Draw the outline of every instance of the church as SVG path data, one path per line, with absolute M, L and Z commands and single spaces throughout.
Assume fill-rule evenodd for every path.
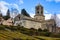
M 26 28 L 35 28 L 36 29 L 41 28 L 42 30 L 47 29 L 51 32 L 55 32 L 56 31 L 56 27 L 54 27 L 55 23 L 56 22 L 52 19 L 48 20 L 45 20 L 45 17 L 43 11 L 44 13 L 43 9 L 44 10 L 43 6 L 40 4 L 38 4 L 35 8 L 35 13 L 34 18 L 25 16 L 21 14 L 18 14 L 14 19 L 14 26 L 18 26 L 18 25 L 22 26 Z

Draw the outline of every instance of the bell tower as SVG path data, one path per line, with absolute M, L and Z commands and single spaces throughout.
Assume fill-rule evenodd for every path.
M 38 15 L 43 15 L 43 5 L 42 7 L 39 3 L 35 8 L 35 14 Z
M 37 20 L 40 20 L 41 21 L 45 19 L 45 17 L 43 13 L 43 6 L 39 4 L 35 7 L 35 14 L 34 18 Z

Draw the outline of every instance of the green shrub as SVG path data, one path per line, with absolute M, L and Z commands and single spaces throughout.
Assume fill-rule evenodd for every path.
M 42 32 L 42 29 L 40 28 L 39 27 L 38 32 Z
M 46 29 L 44 29 L 43 32 L 48 32 L 48 30 Z
M 1 26 L 0 25 L 0 30 L 5 30 L 5 27 Z

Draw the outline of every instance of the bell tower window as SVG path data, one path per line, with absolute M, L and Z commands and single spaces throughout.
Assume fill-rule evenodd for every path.
M 39 11 L 36 12 L 39 14 Z

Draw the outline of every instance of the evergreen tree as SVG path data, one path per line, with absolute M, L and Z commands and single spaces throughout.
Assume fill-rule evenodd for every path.
M 40 28 L 39 27 L 38 32 L 42 32 L 42 29 Z
M 8 8 L 7 13 L 7 15 L 6 15 L 9 19 L 10 17 L 10 12 Z
M 3 16 L 4 19 L 7 20 L 10 18 L 10 12 L 8 8 L 6 16 Z
M 21 14 L 25 16 L 30 17 L 30 15 L 25 11 L 27 10 L 23 9 L 21 10 Z

